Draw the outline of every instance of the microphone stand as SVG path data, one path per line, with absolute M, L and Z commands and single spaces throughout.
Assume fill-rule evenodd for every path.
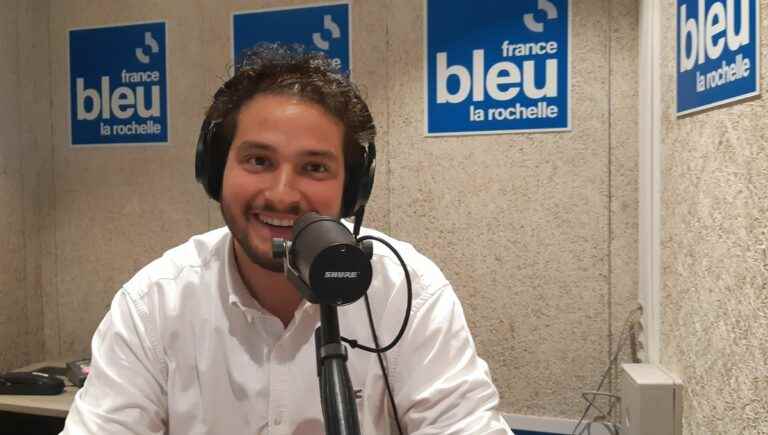
M 273 259 L 284 259 L 285 276 L 307 300 L 320 306 L 320 325 L 315 331 L 316 359 L 322 410 L 327 435 L 361 435 L 355 397 L 347 366 L 348 353 L 341 340 L 337 306 L 350 303 L 362 297 L 370 284 L 372 272 L 370 262 L 373 252 L 370 241 L 359 246 L 355 236 L 334 219 L 308 212 L 294 224 L 292 243 L 282 239 L 273 239 Z M 329 281 L 329 272 L 348 274 L 349 285 L 343 285 L 336 281 Z M 352 268 L 337 272 L 338 264 L 350 264 Z M 313 263 L 320 268 L 311 272 Z M 296 254 L 296 246 L 303 255 Z M 311 278 L 313 272 L 320 277 Z M 325 271 L 321 276 L 316 270 Z M 325 268 L 333 266 L 333 270 L 329 271 Z M 320 286 L 313 289 L 311 283 Z
M 315 338 L 318 374 L 320 387 L 321 402 L 326 431 L 327 435 L 360 435 L 360 428 L 355 397 L 346 363 L 347 359 L 347 351 L 340 338 L 337 307 L 333 305 L 320 304 L 321 316 L 321 324 L 315 331 Z
M 355 396 L 347 367 L 347 350 L 342 343 L 339 331 L 339 317 L 336 305 L 320 304 L 320 325 L 315 331 L 315 349 L 317 356 L 317 375 L 320 379 L 320 399 L 323 410 L 323 418 L 325 422 L 325 432 L 329 435 L 360 435 L 360 422 L 357 416 L 357 405 L 355 401 Z

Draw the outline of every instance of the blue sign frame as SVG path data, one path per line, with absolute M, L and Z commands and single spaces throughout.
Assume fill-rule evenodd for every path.
M 167 34 L 165 21 L 153 21 L 122 24 L 68 30 L 67 56 L 69 76 L 69 121 L 71 146 L 123 145 L 134 144 L 167 144 L 169 139 L 168 80 L 167 55 Z
M 425 0 L 425 136 L 434 136 L 564 131 L 571 130 L 571 0 L 520 0 L 505 2 L 494 0 Z
M 676 107 L 677 115 L 681 116 L 752 97 L 760 93 L 760 37 L 759 0 L 736 0 L 732 2 L 721 0 L 676 0 L 676 78 L 677 86 Z M 748 13 L 748 33 L 745 28 L 743 14 Z M 728 4 L 734 7 L 729 11 Z
M 351 5 L 345 2 L 311 5 L 236 12 L 232 15 L 232 62 L 235 68 L 239 65 L 243 51 L 260 42 L 279 42 L 289 44 L 299 44 L 308 49 L 313 49 L 324 52 L 343 72 L 349 72 L 351 63 Z M 307 29 L 297 33 L 295 29 Z

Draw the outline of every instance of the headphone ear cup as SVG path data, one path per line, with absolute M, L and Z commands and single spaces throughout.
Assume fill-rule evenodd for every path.
M 208 172 L 206 162 L 206 154 L 205 156 L 206 143 L 205 145 L 207 130 L 210 123 L 206 118 L 201 127 L 196 147 L 195 166 L 195 178 L 198 183 L 202 184 L 206 191 L 209 195 L 207 184 Z
M 221 184 L 221 175 L 216 172 L 223 172 L 217 167 L 222 166 L 220 162 L 216 162 L 215 150 L 213 148 L 212 139 L 215 133 L 215 128 L 219 121 L 212 121 L 206 118 L 201 127 L 200 133 L 196 149 L 195 166 L 195 175 L 196 179 L 203 187 L 208 196 L 214 200 L 219 201 Z
M 341 217 L 350 217 L 354 215 L 354 211 L 356 204 L 358 185 L 357 180 L 359 180 L 359 175 L 355 169 L 347 166 L 347 181 L 346 179 L 342 199 L 342 204 Z
M 366 205 L 371 195 L 373 187 L 375 175 L 375 165 L 376 167 L 375 159 L 371 158 L 366 158 L 366 167 L 364 168 L 363 175 L 360 179 L 357 195 L 357 203 L 354 212 L 356 213 L 358 210 Z
M 343 197 L 343 217 L 350 217 L 355 215 L 360 209 L 366 205 L 370 197 L 373 187 L 375 172 L 375 158 L 376 154 L 375 145 L 372 141 L 368 146 L 367 150 L 363 148 L 362 166 L 355 168 L 350 168 L 349 176 Z

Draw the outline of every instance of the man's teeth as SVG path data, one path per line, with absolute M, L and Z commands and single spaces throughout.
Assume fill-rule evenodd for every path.
M 292 227 L 295 221 L 291 219 L 282 219 L 272 218 L 264 216 L 259 216 L 261 221 L 270 225 L 282 227 Z

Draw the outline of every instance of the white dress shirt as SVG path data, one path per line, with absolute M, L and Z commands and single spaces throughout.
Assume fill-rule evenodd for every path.
M 248 292 L 235 265 L 231 232 L 225 227 L 195 237 L 168 252 L 141 270 L 116 295 L 109 311 L 93 336 L 91 370 L 85 386 L 77 393 L 62 433 L 69 435 L 165 434 L 180 435 L 207 434 L 236 434 L 307 435 L 324 433 L 316 364 L 314 330 L 319 324 L 319 307 L 302 301 L 288 327 L 261 307 Z M 413 285 L 413 304 L 408 328 L 399 344 L 386 354 L 385 361 L 404 433 L 413 435 L 506 434 L 510 431 L 497 409 L 498 393 L 491 381 L 487 364 L 478 356 L 460 304 L 450 284 L 435 265 L 409 245 L 367 229 L 361 233 L 384 237 L 396 247 L 408 265 Z M 405 276 L 397 259 L 385 246 L 374 241 L 373 281 L 368 293 L 381 346 L 388 344 L 400 328 L 406 304 Z M 362 434 L 397 434 L 376 355 L 348 347 L 348 368 L 354 390 Z M 340 334 L 372 347 L 373 343 L 363 299 L 339 309 Z

